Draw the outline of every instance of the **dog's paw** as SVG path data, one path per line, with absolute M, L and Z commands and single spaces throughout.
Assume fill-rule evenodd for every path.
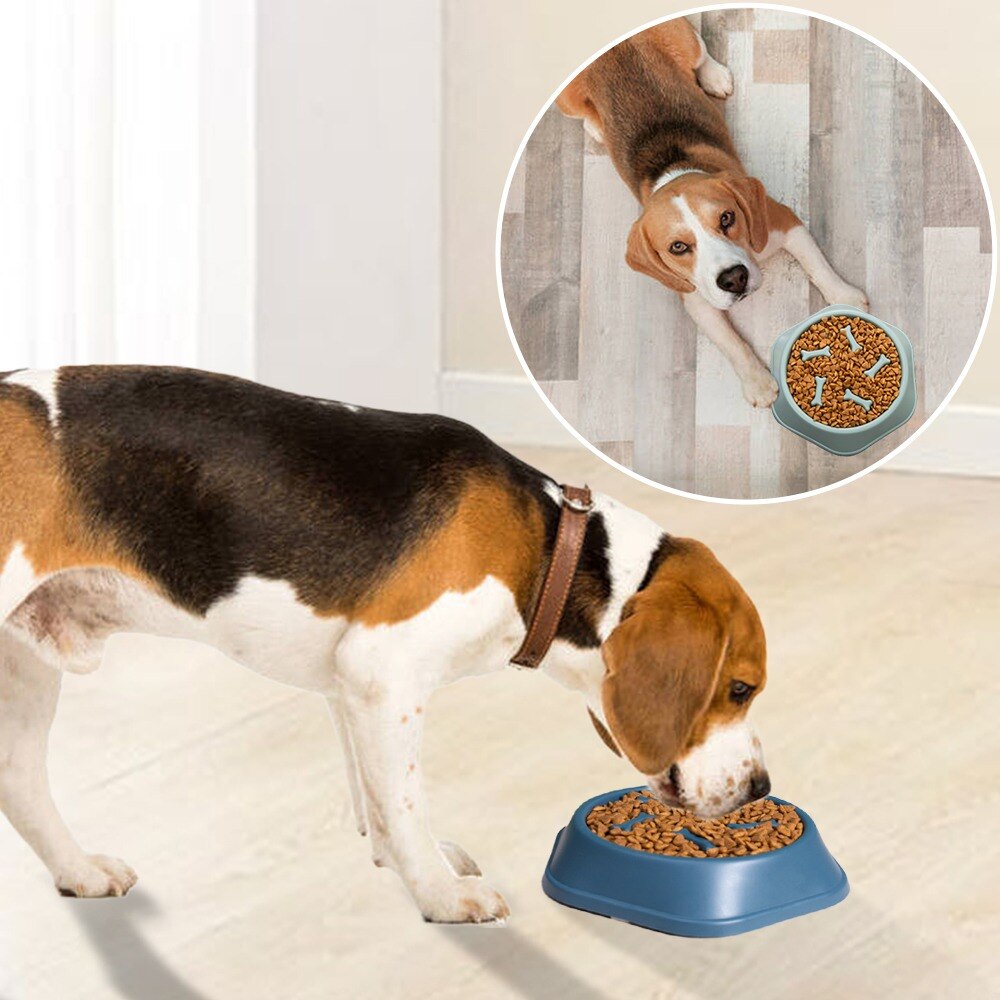
M 751 405 L 756 408 L 767 408 L 771 406 L 778 394 L 778 384 L 767 370 L 762 368 L 761 370 L 744 379 L 742 385 L 744 396 Z
M 459 845 L 449 841 L 441 841 L 438 845 L 440 851 L 455 874 L 459 876 L 481 876 L 482 872 L 478 865 L 470 855 Z
M 469 923 L 502 925 L 510 914 L 509 908 L 501 895 L 478 877 L 463 877 L 456 879 L 437 893 L 420 901 L 420 909 L 425 921 L 435 923 Z
M 55 878 L 56 887 L 61 895 L 83 898 L 119 897 L 125 895 L 136 884 L 138 877 L 134 870 L 120 859 L 101 855 L 91 855 L 84 858 L 79 862 L 60 871 Z
M 868 311 L 869 307 L 869 301 L 864 291 L 853 286 L 845 284 L 834 291 L 832 295 L 828 297 L 828 304 L 834 305 L 841 304 Z
M 732 95 L 734 88 L 732 73 L 729 68 L 714 60 L 707 60 L 704 64 L 696 70 L 697 80 L 702 89 L 711 96 L 724 99 Z

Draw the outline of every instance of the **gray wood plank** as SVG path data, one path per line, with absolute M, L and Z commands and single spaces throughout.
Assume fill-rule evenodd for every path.
M 588 157 L 584 158 L 583 196 L 587 209 L 583 216 L 580 315 L 579 382 L 580 432 L 589 440 L 633 440 L 635 427 L 634 371 L 636 337 L 633 305 L 637 282 L 650 280 L 628 269 L 623 258 L 628 229 L 637 214 L 637 205 L 630 191 L 622 182 L 608 157 Z
M 518 335 L 525 358 L 538 379 L 564 379 L 576 377 L 578 354 L 582 160 L 584 136 L 581 121 L 567 119 L 554 106 L 543 116 L 526 150 L 524 234 L 521 270 L 523 283 Z
M 978 226 L 984 235 L 983 250 L 990 251 L 990 227 L 985 195 L 975 164 L 959 131 L 945 109 L 930 92 L 922 88 L 923 119 L 924 123 L 923 163 L 925 183 L 924 220 L 928 227 Z
M 966 364 L 983 321 L 991 267 L 991 255 L 979 253 L 979 230 L 972 228 L 929 228 L 924 231 L 924 307 L 926 314 L 927 342 L 927 361 L 924 374 L 924 386 L 927 410 L 933 412 L 950 391 Z
M 692 488 L 695 457 L 695 389 L 697 350 L 697 332 L 677 295 L 650 280 L 641 280 L 636 283 L 635 305 L 636 359 L 634 388 L 636 403 L 634 438 L 634 470 L 651 479 L 683 489 Z
M 749 448 L 750 430 L 748 426 L 724 426 L 696 427 L 696 441 L 697 457 L 694 477 L 695 491 L 701 495 L 722 498 L 747 498 L 750 493 L 750 468 L 746 459 Z

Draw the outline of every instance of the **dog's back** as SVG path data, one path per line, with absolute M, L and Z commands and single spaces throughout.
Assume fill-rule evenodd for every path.
M 60 369 L 57 374 L 12 373 L 0 382 L 0 573 L 16 551 L 28 554 L 36 576 L 76 565 L 111 566 L 152 585 L 178 606 L 201 615 L 248 574 L 290 582 L 306 603 L 325 611 L 353 609 L 385 579 L 402 556 L 449 521 L 472 494 L 508 506 L 517 492 L 539 493 L 544 479 L 469 426 L 445 417 L 379 411 L 298 396 L 231 377 L 184 369 L 104 366 Z
M 684 161 L 692 145 L 721 149 L 733 157 L 737 155 L 720 109 L 698 84 L 693 68 L 700 52 L 698 39 L 685 22 L 671 21 L 631 37 L 610 49 L 581 73 L 588 98 L 600 113 L 606 146 L 624 180 L 637 195 L 642 181 L 662 170 L 664 164 Z

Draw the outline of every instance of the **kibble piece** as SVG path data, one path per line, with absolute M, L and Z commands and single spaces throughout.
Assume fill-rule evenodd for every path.
M 782 848 L 798 839 L 804 830 L 802 821 L 794 807 L 763 799 L 749 803 L 721 817 L 712 819 L 699 818 L 681 809 L 667 806 L 642 792 L 630 792 L 618 800 L 594 807 L 587 816 L 587 825 L 596 835 L 631 849 L 680 857 L 710 858 L 755 855 Z M 708 848 L 684 835 L 683 830 L 713 845 Z M 626 832 L 620 825 L 641 816 L 646 817 L 635 822 Z

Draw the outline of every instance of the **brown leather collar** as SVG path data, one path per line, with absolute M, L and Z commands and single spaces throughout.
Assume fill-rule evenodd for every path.
M 561 513 L 551 559 L 540 595 L 527 632 L 520 648 L 511 660 L 513 665 L 535 669 L 544 657 L 556 635 L 578 565 L 588 522 L 588 517 L 593 505 L 589 487 L 580 488 L 563 485 Z

